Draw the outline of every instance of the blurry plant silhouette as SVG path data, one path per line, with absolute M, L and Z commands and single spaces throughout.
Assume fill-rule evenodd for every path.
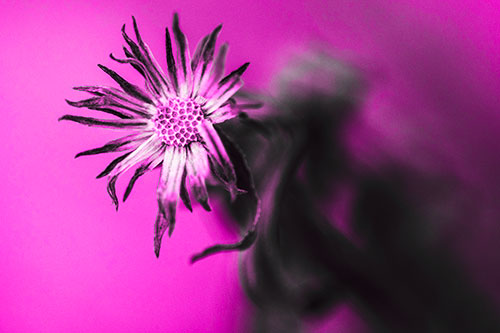
M 281 91 L 277 97 L 257 96 L 265 101 L 267 112 L 256 119 L 250 119 L 242 112 L 239 125 L 221 126 L 245 153 L 262 201 L 261 225 L 256 245 L 242 262 L 242 281 L 249 298 L 255 306 L 252 332 L 295 332 L 304 330 L 303 321 L 325 316 L 340 304 L 349 304 L 363 320 L 367 332 L 500 332 L 500 323 L 497 310 L 485 294 L 474 285 L 459 262 L 439 241 L 439 220 L 444 218 L 436 208 L 453 206 L 453 188 L 456 182 L 453 176 L 431 175 L 388 156 L 380 163 L 363 163 L 355 158 L 343 139 L 351 123 L 360 111 L 366 87 L 358 71 L 323 53 L 313 53 L 299 58 L 284 70 L 280 83 Z M 251 191 L 227 206 L 238 221 L 247 222 L 254 202 Z M 334 221 L 328 211 L 346 196 L 348 200 L 342 221 Z M 253 184 L 237 184 L 243 189 L 253 189 Z M 352 229 L 347 234 L 340 224 Z

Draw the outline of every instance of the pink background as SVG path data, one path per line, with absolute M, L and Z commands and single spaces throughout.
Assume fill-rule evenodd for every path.
M 271 80 L 290 53 L 302 50 L 310 44 L 322 42 L 342 56 L 364 66 L 372 83 L 372 91 L 359 127 L 381 134 L 379 141 L 360 138 L 355 143 L 359 153 L 369 156 L 371 143 L 387 147 L 403 159 L 425 167 L 448 165 L 465 181 L 476 187 L 490 209 L 498 198 L 499 136 L 500 36 L 498 3 L 478 1 L 423 1 L 402 4 L 380 1 L 355 2 L 349 1 L 141 1 L 125 0 L 117 2 L 88 1 L 70 4 L 62 1 L 13 1 L 0 3 L 0 169 L 0 331 L 12 332 L 167 331 L 231 332 L 243 329 L 249 308 L 238 282 L 237 254 L 218 255 L 191 266 L 187 263 L 190 255 L 216 242 L 236 240 L 235 231 L 221 226 L 224 212 L 207 214 L 197 205 L 193 214 L 181 208 L 173 237 L 165 240 L 159 261 L 153 254 L 153 224 L 156 213 L 155 192 L 158 174 L 154 172 L 140 179 L 126 204 L 116 213 L 105 189 L 105 181 L 94 178 L 110 161 L 110 155 L 73 159 L 77 152 L 96 147 L 117 136 L 117 132 L 58 122 L 57 118 L 66 113 L 92 114 L 92 110 L 74 110 L 65 104 L 64 98 L 75 99 L 86 96 L 70 89 L 75 85 L 113 83 L 95 64 L 104 63 L 138 83 L 140 78 L 125 66 L 114 63 L 107 56 L 111 52 L 121 56 L 121 27 L 124 22 L 131 28 L 131 14 L 136 16 L 143 36 L 160 62 L 164 63 L 164 27 L 171 24 L 172 11 L 179 11 L 183 29 L 192 46 L 219 23 L 224 23 L 220 41 L 229 41 L 228 69 L 233 69 L 248 60 L 252 63 L 244 78 L 248 87 L 262 90 L 271 86 Z M 485 290 L 493 290 L 500 277 L 497 255 L 484 250 L 499 240 L 500 233 L 486 216 L 483 223 L 461 226 L 457 231 L 458 247 L 477 280 Z M 310 326 L 318 331 L 336 330 L 346 332 L 358 330 L 350 310 L 342 309 L 324 321 Z M 436 149 L 423 156 L 419 147 L 430 144 Z M 118 182 L 118 191 L 123 194 L 124 180 Z

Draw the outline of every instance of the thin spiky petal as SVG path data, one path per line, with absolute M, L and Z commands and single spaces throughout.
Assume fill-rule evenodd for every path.
M 169 229 L 169 236 L 172 233 L 175 223 L 176 208 L 177 202 L 169 202 L 165 204 L 159 201 L 159 210 L 155 224 L 154 248 L 155 254 L 157 258 L 159 257 L 162 240 L 163 236 L 167 229 Z
M 204 122 L 200 128 L 200 134 L 208 150 L 208 154 L 212 169 L 222 182 L 230 193 L 233 201 L 239 192 L 236 186 L 236 178 L 234 168 L 229 158 L 222 142 L 213 125 L 209 122 Z
M 224 103 L 231 97 L 243 86 L 243 82 L 240 77 L 243 72 L 245 71 L 249 64 L 250 63 L 246 63 L 234 71 L 224 78 L 216 85 L 211 88 L 207 94 L 207 98 L 209 98 L 209 100 L 204 107 L 207 113 L 211 113 L 219 107 Z M 213 87 L 217 87 L 216 89 Z
M 136 65 L 135 63 L 131 63 L 131 66 L 137 70 L 142 76 L 146 78 L 146 74 L 144 69 L 144 65 L 140 66 Z M 137 60 L 131 52 L 125 47 L 123 47 L 123 50 L 126 57 L 130 59 L 134 59 Z
M 84 107 L 93 110 L 101 111 L 115 115 L 122 119 L 128 119 L 137 118 L 137 115 L 141 115 L 144 117 L 148 116 L 147 111 L 131 110 L 132 109 L 126 105 L 129 103 L 124 103 L 120 101 L 115 102 L 113 97 L 107 96 L 99 96 L 83 100 L 77 101 L 73 101 L 65 100 L 70 105 L 79 108 Z
M 121 59 L 117 58 L 111 53 L 110 58 L 115 61 L 122 64 L 130 64 L 140 72 L 145 78 L 145 84 L 149 91 L 158 98 L 162 95 L 161 89 L 158 88 L 158 84 L 156 83 L 154 78 L 152 78 L 149 72 L 141 62 L 134 58 Z
M 202 54 L 202 61 L 198 61 L 198 65 L 194 71 L 193 91 L 192 94 L 195 95 L 197 94 L 200 88 L 208 79 L 210 70 L 211 70 L 215 48 L 216 39 L 221 30 L 222 25 L 218 25 L 210 35 L 203 47 Z
M 130 180 L 124 193 L 123 200 L 124 203 L 132 191 L 132 190 L 135 183 L 139 177 L 145 174 L 148 170 L 150 163 L 148 163 L 137 168 Z
M 191 193 L 204 209 L 209 212 L 211 211 L 211 207 L 209 202 L 207 189 L 204 180 L 199 178 L 193 178 L 191 184 Z
M 96 178 L 98 179 L 103 177 L 107 175 L 122 161 L 128 156 L 132 153 L 130 152 L 129 152 L 114 159 Z
M 155 225 L 155 231 L 154 246 L 156 255 L 158 258 L 161 245 L 161 242 L 163 235 L 168 228 L 170 237 L 175 227 L 175 215 L 179 193 L 185 166 L 186 158 L 185 150 L 174 146 L 170 146 L 166 148 L 164 157 L 159 186 L 157 191 L 159 208 L 159 213 Z
M 178 54 L 178 64 L 180 65 L 178 68 L 179 92 L 180 97 L 186 98 L 191 90 L 192 82 L 192 72 L 190 64 L 191 62 L 189 49 L 187 40 L 185 36 L 180 27 L 178 15 L 179 14 L 175 13 L 173 19 L 173 24 L 172 28 L 175 39 L 177 44 Z
M 192 207 L 190 197 L 187 188 L 186 182 L 187 178 L 186 172 L 185 170 L 183 177 L 182 175 L 182 179 L 180 187 L 180 197 L 184 204 L 187 209 L 192 212 Z
M 125 114 L 129 115 L 133 117 L 140 116 L 144 118 L 151 118 L 151 105 L 137 99 L 117 89 L 103 86 L 81 86 L 72 88 L 79 91 L 84 91 L 99 97 L 92 99 L 84 100 L 76 102 L 72 102 L 68 101 L 68 104 L 77 107 L 86 107 L 90 109 L 100 110 L 102 108 L 111 108 Z
M 221 123 L 227 120 L 234 118 L 238 116 L 239 110 L 235 104 L 234 103 L 234 102 L 229 101 L 217 109 L 213 112 L 207 115 L 207 116 L 214 124 Z
M 140 45 L 137 45 L 127 34 L 125 30 L 125 23 L 122 27 L 122 35 L 126 42 L 130 48 L 134 58 L 141 62 L 147 72 L 149 77 L 154 81 L 155 88 L 160 94 L 170 91 L 170 88 L 166 79 L 162 74 L 156 61 L 150 52 L 148 47 L 142 42 L 142 39 L 139 33 L 138 39 L 140 39 Z M 138 31 L 136 31 L 136 39 L 138 34 Z M 134 28 L 136 28 L 136 23 Z
M 143 128 L 147 126 L 148 123 L 135 120 L 127 120 L 123 119 L 117 120 L 107 120 L 71 115 L 65 115 L 58 119 L 60 120 L 66 120 L 75 122 L 89 126 L 95 126 L 113 128 L 125 128 L 129 129 L 134 128 Z
M 129 135 L 119 139 L 113 140 L 101 147 L 88 150 L 79 153 L 74 157 L 77 158 L 83 156 L 100 154 L 102 153 L 115 152 L 127 150 L 135 148 L 139 145 L 140 141 L 144 140 L 150 134 L 146 134 L 137 134 Z
M 146 68 L 151 71 L 155 80 L 157 83 L 160 90 L 166 92 L 171 90 L 169 83 L 167 78 L 163 72 L 161 67 L 156 60 L 149 47 L 143 40 L 141 36 L 134 16 L 132 16 L 133 22 L 134 31 L 140 48 L 146 61 Z
M 248 62 L 244 64 L 237 69 L 233 71 L 221 80 L 220 79 L 219 86 L 220 87 L 221 87 L 225 84 L 231 80 L 235 77 L 241 77 L 241 76 L 246 70 L 250 64 L 249 62 Z
M 173 146 L 166 147 L 163 163 L 160 179 L 160 183 L 157 191 L 159 200 L 165 206 L 169 205 L 172 202 L 177 202 L 186 162 L 186 154 L 185 149 Z M 175 218 L 170 221 L 171 225 L 169 228 L 169 236 L 173 231 L 173 226 L 175 222 Z
M 192 58 L 191 65 L 192 71 L 195 72 L 200 62 L 202 54 L 204 50 L 206 44 L 210 36 L 210 34 L 208 34 L 202 38 L 198 43 L 195 49 L 195 51 Z
M 219 82 L 222 77 L 225 67 L 225 62 L 228 49 L 228 45 L 229 44 L 225 43 L 220 47 L 207 80 L 204 84 L 200 85 L 200 89 L 199 92 L 202 96 L 206 96 L 207 92 L 211 89 L 213 85 L 215 85 Z
M 174 90 L 178 92 L 179 87 L 177 75 L 177 71 L 173 54 L 172 45 L 171 39 L 169 31 L 167 26 L 165 34 L 166 50 L 166 54 L 168 70 L 169 76 L 172 82 Z
M 126 171 L 138 163 L 142 161 L 151 159 L 155 156 L 158 151 L 162 146 L 161 142 L 158 142 L 154 136 L 151 136 L 132 152 L 122 161 L 117 166 L 111 173 L 113 175 L 122 173 Z
M 86 107 L 90 109 L 99 111 L 114 115 L 122 119 L 133 119 L 135 115 L 130 115 L 127 111 L 115 106 L 110 105 L 106 106 L 103 104 L 107 103 L 102 100 L 106 97 L 101 96 L 99 97 L 94 97 L 84 100 L 79 101 L 75 101 L 65 100 L 68 105 L 75 107 Z
M 114 80 L 118 83 L 123 90 L 130 95 L 149 104 L 154 104 L 149 95 L 137 86 L 132 84 L 127 81 L 122 77 L 112 70 L 98 63 L 98 67 L 100 68 Z
M 189 146 L 186 163 L 186 171 L 190 190 L 195 199 L 200 203 L 205 210 L 210 211 L 211 209 L 208 200 L 208 195 L 205 184 L 205 179 L 208 177 L 210 170 L 207 153 L 206 149 L 199 143 L 193 143 Z

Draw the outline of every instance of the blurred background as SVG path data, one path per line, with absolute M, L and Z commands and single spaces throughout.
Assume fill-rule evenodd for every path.
M 396 3 L 385 1 L 289 1 L 285 3 L 262 1 L 128 1 L 114 2 L 5 1 L 0 3 L 0 109 L 5 118 L 0 124 L 0 268 L 0 332 L 179 332 L 373 332 L 499 332 L 500 281 L 500 193 L 498 141 L 500 128 L 498 109 L 500 94 L 500 14 L 497 2 L 455 1 Z M 220 126 L 246 156 L 262 205 L 258 242 L 244 254 L 224 252 L 189 266 L 189 256 L 215 243 L 236 241 L 249 201 L 243 196 L 233 205 L 227 205 L 227 197 L 213 190 L 211 214 L 196 206 L 193 213 L 180 207 L 175 234 L 164 242 L 159 260 L 154 255 L 152 246 L 158 172 L 143 176 L 117 214 L 101 180 L 94 179 L 112 157 L 107 156 L 73 159 L 75 154 L 116 138 L 116 132 L 56 122 L 61 115 L 74 111 L 63 100 L 83 97 L 71 87 L 88 84 L 114 84 L 95 65 L 105 64 L 135 82 L 142 82 L 131 68 L 111 62 L 109 53 L 121 54 L 121 25 L 131 28 L 131 14 L 136 17 L 144 39 L 164 65 L 164 31 L 176 10 L 191 46 L 220 23 L 224 24 L 218 43 L 229 42 L 227 72 L 250 60 L 251 64 L 244 76 L 246 97 L 263 101 L 264 107 Z

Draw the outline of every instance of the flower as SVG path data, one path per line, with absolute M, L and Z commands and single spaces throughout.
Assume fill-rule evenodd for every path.
M 109 55 L 113 60 L 133 66 L 145 78 L 145 89 L 128 82 L 114 71 L 102 65 L 97 65 L 120 85 L 121 89 L 102 86 L 80 86 L 73 89 L 90 93 L 95 97 L 75 102 L 67 101 L 70 106 L 84 107 L 114 115 L 116 119 L 99 119 L 66 114 L 58 120 L 74 121 L 85 125 L 127 130 L 134 130 L 131 134 L 109 142 L 101 147 L 79 153 L 75 157 L 121 151 L 126 153 L 113 160 L 96 178 L 108 176 L 107 190 L 118 210 L 118 201 L 115 186 L 118 177 L 127 170 L 138 165 L 124 193 L 123 202 L 127 199 L 137 179 L 147 172 L 161 166 L 161 171 L 157 194 L 159 209 L 155 224 L 154 250 L 158 258 L 162 237 L 167 229 L 170 237 L 174 229 L 177 204 L 180 197 L 186 207 L 192 211 L 190 195 L 199 202 L 204 209 L 210 210 L 205 180 L 213 173 L 231 194 L 232 199 L 240 191 L 236 186 L 236 177 L 233 165 L 214 125 L 235 117 L 245 105 L 238 105 L 232 96 L 243 86 L 241 76 L 250 63 L 245 64 L 223 78 L 227 44 L 222 45 L 214 58 L 216 40 L 222 26 L 217 27 L 199 42 L 192 58 L 189 51 L 188 42 L 180 28 L 178 16 L 174 13 L 172 30 L 177 46 L 177 57 L 174 58 L 169 30 L 166 28 L 166 44 L 167 74 L 162 70 L 148 47 L 141 38 L 135 18 L 132 18 L 137 43 L 125 33 L 125 24 L 121 30 L 129 49 L 124 46 L 125 60 Z

